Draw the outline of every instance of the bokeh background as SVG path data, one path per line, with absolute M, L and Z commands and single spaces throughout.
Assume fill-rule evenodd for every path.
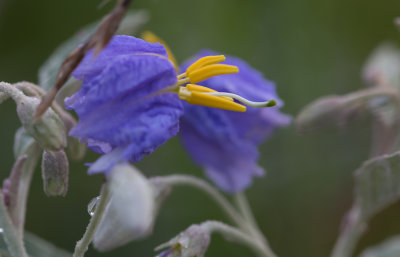
M 167 41 L 180 62 L 205 47 L 243 58 L 277 84 L 278 93 L 285 102 L 283 111 L 294 116 L 309 102 L 323 95 L 342 94 L 364 87 L 360 77 L 360 70 L 369 53 L 381 42 L 387 40 L 400 43 L 400 34 L 393 24 L 393 19 L 400 14 L 400 0 L 304 0 L 300 1 L 282 0 L 203 0 L 199 1 L 173 0 L 135 0 L 130 8 L 148 10 L 152 18 L 145 27 L 153 31 Z M 306 134 L 299 134 L 293 126 L 278 131 L 262 146 L 260 164 L 269 171 L 264 178 L 257 179 L 247 193 L 261 227 L 275 252 L 282 257 L 315 257 L 328 256 L 339 230 L 341 219 L 352 202 L 352 172 L 368 157 L 371 130 L 369 117 L 363 117 L 345 129 L 329 128 Z M 113 2 L 99 9 L 100 0 L 37 1 L 25 0 L 0 0 L 0 80 L 11 82 L 24 80 L 37 82 L 37 70 L 55 48 L 85 25 L 99 19 L 113 7 Z M 69 193 L 65 198 L 47 198 L 43 192 L 39 168 L 35 174 L 28 206 L 27 229 L 71 252 L 76 241 L 81 238 L 89 219 L 86 209 L 89 201 L 98 194 L 103 176 L 87 176 L 84 162 L 95 160 L 96 154 L 88 153 L 84 161 L 71 164 Z M 166 202 L 155 225 L 154 234 L 148 239 L 132 243 L 111 252 L 99 253 L 92 249 L 85 256 L 154 256 L 153 248 L 172 237 L 193 223 L 199 223 L 207 219 L 226 220 L 223 214 L 203 193 L 191 188 L 176 188 Z M 201 170 L 193 164 L 181 146 L 178 138 L 174 138 L 136 165 L 148 176 L 176 173 L 203 175 Z M 0 179 L 5 179 L 13 163 L 12 145 L 14 132 L 21 125 L 16 117 L 14 102 L 8 101 L 0 107 Z M 376 217 L 358 246 L 358 253 L 363 247 L 382 241 L 386 236 L 400 233 L 400 204 L 395 204 Z M 228 243 L 219 236 L 214 236 L 206 256 L 251 256 L 251 252 L 244 247 Z

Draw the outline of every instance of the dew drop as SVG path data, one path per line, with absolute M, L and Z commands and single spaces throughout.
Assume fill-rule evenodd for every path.
M 0 233 L 3 233 L 4 232 L 3 228 L 0 228 Z
M 89 202 L 88 207 L 87 209 L 90 216 L 93 216 L 96 209 L 98 203 L 101 197 L 99 196 L 98 196 L 94 198 Z

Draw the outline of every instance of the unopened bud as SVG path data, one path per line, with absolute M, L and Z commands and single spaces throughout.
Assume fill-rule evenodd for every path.
M 106 208 L 105 212 L 95 233 L 93 241 L 94 247 L 101 251 L 107 251 L 127 243 L 133 240 L 142 238 L 150 234 L 153 228 L 155 204 L 153 188 L 149 181 L 135 168 L 131 165 L 125 163 L 116 165 L 110 172 L 108 179 L 108 185 L 110 193 L 110 198 Z
M 365 81 L 370 84 L 375 85 L 381 85 L 397 87 L 400 90 L 400 49 L 396 45 L 389 43 L 383 43 L 376 48 L 371 54 L 365 64 L 362 71 L 362 76 Z
M 67 157 L 64 151 L 60 150 L 55 152 L 49 151 L 43 151 L 42 162 L 42 175 L 44 187 L 44 191 L 47 196 L 65 196 L 67 192 L 68 188 L 69 169 L 69 165 Z
M 394 20 L 394 24 L 400 29 L 400 17 L 396 17 Z
M 175 256 L 184 257 L 203 257 L 209 245 L 210 241 L 210 232 L 205 229 L 199 225 L 192 225 L 186 230 L 182 232 L 177 236 L 168 242 L 157 247 L 156 250 L 169 247 L 169 249 L 163 252 L 156 257 L 177 257 Z
M 340 122 L 342 115 L 341 116 L 343 102 L 340 96 L 329 96 L 317 100 L 304 107 L 298 115 L 295 120 L 296 128 L 301 131 L 306 131 L 314 129 L 323 126 L 333 124 Z
M 35 138 L 42 148 L 46 150 L 57 151 L 65 147 L 66 145 L 66 134 L 64 125 L 62 121 L 56 113 L 50 108 L 36 121 L 33 120 L 35 114 L 36 108 L 39 104 L 40 100 L 34 97 L 23 96 L 16 101 L 17 105 L 17 112 L 21 122 L 26 130 L 31 136 Z

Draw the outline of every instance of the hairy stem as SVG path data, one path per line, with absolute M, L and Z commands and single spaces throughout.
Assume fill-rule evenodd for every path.
M 187 175 L 168 175 L 170 176 L 157 177 L 153 179 L 162 178 L 162 181 L 172 186 L 177 185 L 186 185 L 194 187 L 206 193 L 211 199 L 215 201 L 232 221 L 237 225 L 242 226 L 244 222 L 243 218 L 241 216 L 226 198 L 216 189 L 208 183 L 203 180 L 193 176 Z
M 77 242 L 73 256 L 74 257 L 83 257 L 85 253 L 88 249 L 88 247 L 92 240 L 95 232 L 102 218 L 108 202 L 109 196 L 109 190 L 107 184 L 105 184 L 102 188 L 100 196 L 100 200 L 92 217 L 82 238 L 82 239 Z
M 7 99 L 9 97 L 10 97 L 15 101 L 19 101 L 24 95 L 21 91 L 11 84 L 9 83 L 0 81 L 0 92 L 2 93 L 0 96 L 0 103 Z
M 365 224 L 363 220 L 357 207 L 353 207 L 346 217 L 345 223 L 332 251 L 331 257 L 351 257 L 356 246 L 358 241 L 363 233 L 365 229 Z
M 253 250 L 260 256 L 269 257 L 276 257 L 276 255 L 268 248 L 263 244 L 256 240 L 250 235 L 237 228 L 233 227 L 221 222 L 215 221 L 206 221 L 200 225 L 211 233 L 214 232 L 218 232 L 224 236 L 228 240 L 237 242 L 246 245 Z
M 10 210 L 10 214 L 16 222 L 15 224 L 17 231 L 23 239 L 23 235 L 26 213 L 27 203 L 32 176 L 39 160 L 40 156 L 40 148 L 37 143 L 33 143 L 27 151 L 27 158 L 23 166 L 22 171 L 21 178 L 19 183 L 17 196 L 16 199 L 16 205 L 14 209 Z
M 269 247 L 268 243 L 265 237 L 261 231 L 260 230 L 247 199 L 244 193 L 237 193 L 234 197 L 234 199 L 239 210 L 247 223 L 246 226 L 246 230 L 255 237 L 268 247 Z
M 28 257 L 21 237 L 19 235 L 13 224 L 3 200 L 3 195 L 0 191 L 0 226 L 3 230 L 3 235 L 9 251 L 10 253 L 13 257 Z
M 252 214 L 246 199 L 243 195 L 238 197 L 237 201 L 239 201 L 239 208 L 241 208 L 242 214 L 238 212 L 226 198 L 214 187 L 208 183 L 203 180 L 193 176 L 187 175 L 168 175 L 170 176 L 157 177 L 152 179 L 160 179 L 164 182 L 172 186 L 177 185 L 185 185 L 192 186 L 196 188 L 201 190 L 211 197 L 232 221 L 235 224 L 240 228 L 242 232 L 245 231 L 247 236 L 251 238 L 255 242 L 259 245 L 261 245 L 265 251 L 269 254 L 261 256 L 276 256 L 270 248 L 265 238 L 259 229 Z

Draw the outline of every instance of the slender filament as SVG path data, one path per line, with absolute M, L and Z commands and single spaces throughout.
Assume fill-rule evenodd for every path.
M 236 94 L 224 92 L 211 92 L 207 93 L 204 94 L 207 94 L 215 96 L 222 96 L 229 97 L 235 99 L 244 104 L 252 107 L 256 107 L 260 108 L 265 107 L 271 107 L 276 105 L 277 104 L 275 100 L 271 100 L 262 102 L 251 101 L 243 97 Z

